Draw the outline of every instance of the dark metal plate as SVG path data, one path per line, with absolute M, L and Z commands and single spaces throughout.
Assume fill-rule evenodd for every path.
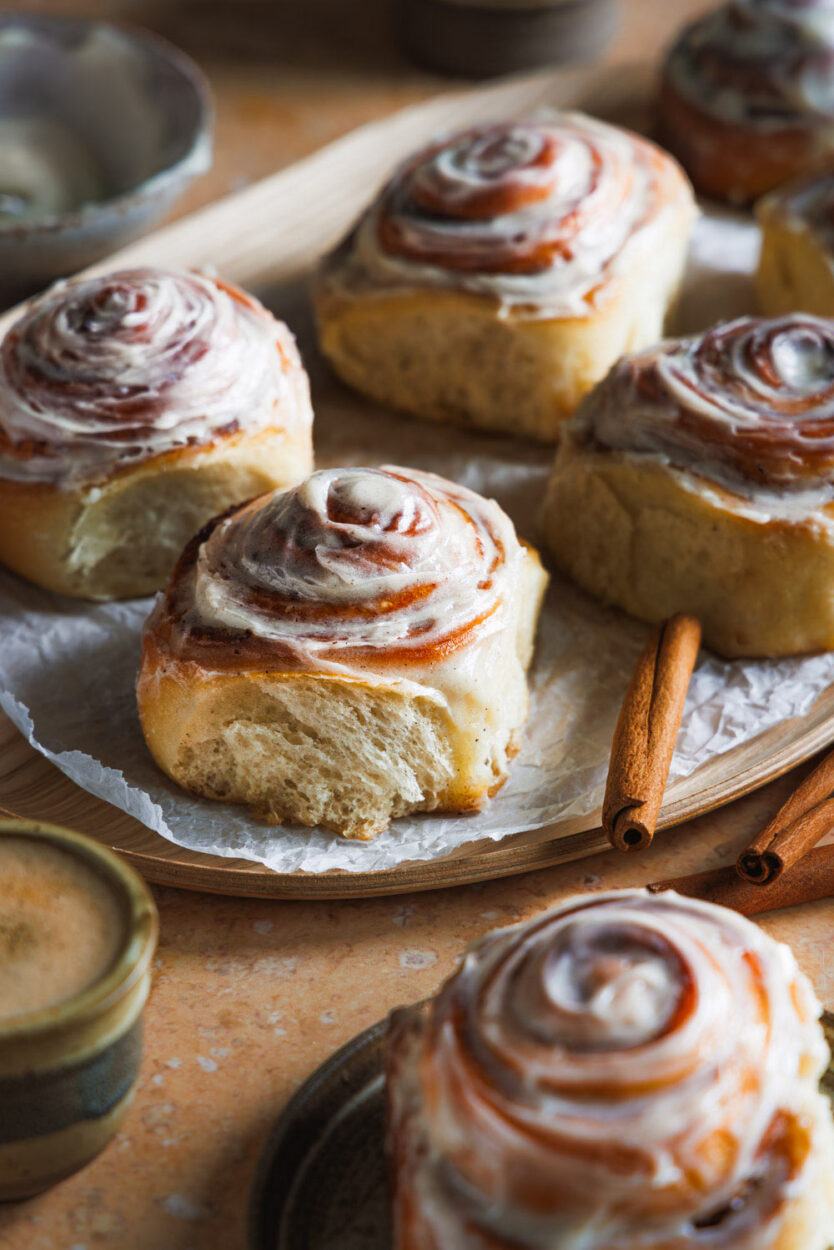
M 250 1207 L 249 1250 L 390 1250 L 391 1242 L 383 1148 L 384 1106 L 381 1046 L 386 1024 L 382 1020 L 344 1046 L 310 1077 L 286 1108 L 267 1143 L 258 1168 Z M 826 1013 L 823 1022 L 829 1043 L 834 1048 L 834 1015 Z M 834 1061 L 822 1084 L 834 1104 Z
M 384 1098 L 382 1068 L 382 1043 L 386 1022 L 382 1020 L 345 1045 L 309 1078 L 289 1103 L 267 1142 L 257 1170 L 250 1208 L 249 1250 L 390 1250 L 391 1243 L 383 1146 L 384 1126 Z
M 826 1011 L 823 1015 L 822 1022 L 827 1041 L 832 1054 L 832 1061 L 822 1080 L 822 1087 L 834 1106 L 834 1014 Z

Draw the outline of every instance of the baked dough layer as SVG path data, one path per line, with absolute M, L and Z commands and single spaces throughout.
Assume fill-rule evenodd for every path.
M 207 447 L 178 450 L 117 473 L 98 485 L 61 486 L 45 482 L 22 482 L 0 478 L 0 561 L 18 574 L 50 590 L 80 598 L 106 600 L 150 594 L 162 587 L 187 540 L 208 520 L 235 502 L 301 480 L 312 468 L 312 449 L 309 428 L 289 434 L 284 428 L 266 428 L 251 434 L 232 434 Z
M 561 422 L 622 354 L 651 345 L 661 336 L 665 317 L 680 288 L 692 218 L 690 204 L 665 211 L 665 222 L 650 253 L 638 256 L 626 272 L 616 273 L 597 292 L 594 310 L 585 317 L 531 317 L 511 308 L 501 308 L 493 298 L 449 289 L 369 290 L 348 294 L 339 278 L 344 259 L 334 256 L 318 280 L 315 299 L 320 348 L 338 375 L 349 385 L 380 403 L 420 418 L 553 442 Z
M 761 251 L 756 276 L 757 297 L 761 308 L 767 315 L 782 315 L 799 309 L 824 317 L 834 316 L 834 254 L 810 227 L 784 213 L 777 197 L 767 197 L 757 205 L 756 213 L 762 229 Z
M 716 485 L 707 485 L 684 470 L 673 471 L 658 461 L 586 448 L 568 436 L 558 450 L 541 515 L 545 543 L 559 568 L 592 595 L 647 622 L 657 623 L 677 611 L 691 612 L 701 620 L 705 645 L 727 657 L 792 655 L 834 649 L 834 512 L 825 508 L 803 520 L 757 519 L 739 509 L 740 501 Z
M 699 192 L 736 205 L 745 205 L 825 159 L 826 150 L 812 127 L 800 124 L 788 125 L 781 129 L 762 129 L 736 121 L 725 120 L 699 108 L 687 98 L 665 76 L 659 94 L 656 125 L 658 139 L 681 163 Z
M 192 660 L 175 660 L 163 646 L 164 622 L 151 620 L 145 635 L 137 692 L 140 717 L 147 743 L 158 765 L 183 788 L 209 798 L 249 805 L 258 816 L 276 822 L 325 827 L 351 838 L 370 839 L 395 817 L 416 811 L 475 811 L 503 784 L 528 710 L 526 672 L 532 656 L 536 625 L 547 580 L 536 551 L 525 545 L 516 599 L 507 628 L 471 644 L 465 671 L 474 675 L 454 701 L 431 697 L 430 673 L 421 672 L 415 684 L 385 678 L 384 671 L 369 677 L 265 669 L 235 673 L 213 671 Z

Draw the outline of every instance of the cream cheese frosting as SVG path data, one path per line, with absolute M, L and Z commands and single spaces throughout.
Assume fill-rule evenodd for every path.
M 291 333 L 251 297 L 206 276 L 147 268 L 57 284 L 33 302 L 7 334 L 0 349 L 0 477 L 72 487 L 96 483 L 116 471 L 183 448 L 205 445 L 224 435 L 276 426 L 291 432 L 311 424 L 308 386 Z
M 676 165 L 648 141 L 581 114 L 542 110 L 530 119 L 486 125 L 441 138 L 401 166 L 326 268 L 326 277 L 347 294 L 377 286 L 396 288 L 440 286 L 491 297 L 505 313 L 516 311 L 532 317 L 589 317 L 606 297 L 605 282 L 652 251 L 667 212 L 693 212 L 688 184 Z
M 247 631 L 292 647 L 305 667 L 327 670 L 342 652 L 395 647 L 418 651 L 468 630 L 474 621 L 489 632 L 502 628 L 507 591 L 522 554 L 511 523 L 497 504 L 432 474 L 387 467 L 320 470 L 297 487 L 248 504 L 217 526 L 199 551 L 194 580 L 194 614 L 203 626 Z
M 671 340 L 652 350 L 623 358 L 587 398 L 566 428 L 566 436 L 590 447 L 660 463 L 677 472 L 680 480 L 695 490 L 719 489 L 725 507 L 737 501 L 742 509 L 762 520 L 777 517 L 800 519 L 834 502 L 834 323 L 805 313 L 770 319 L 742 318 L 689 339 Z
M 834 133 L 834 3 L 830 0 L 732 0 L 686 27 L 667 60 L 667 75 L 676 88 L 699 107 L 723 121 L 750 126 L 763 131 L 779 129 L 797 122 L 808 122 Z
M 517 538 L 511 521 L 496 503 L 434 474 L 386 466 L 320 470 L 295 488 L 256 499 L 220 521 L 197 544 L 180 590 L 169 601 L 173 624 L 170 654 L 186 661 L 197 658 L 205 669 L 237 650 L 242 668 L 299 671 L 396 686 L 444 707 L 460 727 L 477 718 L 523 720 L 528 702 L 519 625 L 530 556 Z M 212 647 L 200 650 L 203 637 L 226 640 L 220 657 Z
M 816 1177 L 813 1138 L 831 1137 L 830 1110 L 817 1085 L 829 1057 L 819 1025 L 820 1006 L 789 950 L 736 913 L 670 893 L 655 897 L 643 891 L 614 891 L 572 898 L 535 921 L 494 933 L 470 949 L 459 969 L 425 1010 L 403 1013 L 392 1025 L 388 1066 L 392 1114 L 390 1143 L 397 1182 L 396 1219 L 422 1230 L 397 1244 L 477 1248 L 505 1245 L 521 1250 L 647 1250 L 664 1247 L 764 1250 L 784 1226 L 786 1206 Z M 808 1250 L 822 1250 L 830 1205 Z

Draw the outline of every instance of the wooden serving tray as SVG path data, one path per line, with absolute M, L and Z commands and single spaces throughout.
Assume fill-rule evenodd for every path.
M 329 383 L 309 341 L 309 303 L 305 291 L 306 276 L 319 255 L 338 239 L 397 160 L 437 132 L 488 117 L 528 112 L 543 104 L 582 109 L 638 127 L 644 119 L 649 76 L 645 68 L 596 68 L 533 75 L 464 93 L 439 97 L 352 133 L 295 166 L 149 236 L 98 265 L 90 272 L 143 263 L 184 267 L 214 266 L 227 278 L 261 293 L 282 313 L 299 332 L 313 379 L 314 401 L 321 400 Z M 588 821 L 561 822 L 495 843 L 472 843 L 451 857 L 374 873 L 278 874 L 252 862 L 198 854 L 171 844 L 120 811 L 80 789 L 27 743 L 0 713 L 0 804 L 14 814 L 62 823 L 93 834 L 119 850 L 151 881 L 219 893 L 290 898 L 356 897 L 438 888 L 520 873 L 593 854 L 606 846 L 601 830 Z M 705 765 L 692 776 L 671 784 L 659 823 L 662 829 L 709 811 L 759 787 L 803 761 L 834 740 L 834 686 L 803 718 L 782 724 Z M 345 417 L 326 416 L 321 427 L 326 437 L 326 461 L 337 462 Z M 0 318 L 0 335 L 16 315 L 12 311 Z

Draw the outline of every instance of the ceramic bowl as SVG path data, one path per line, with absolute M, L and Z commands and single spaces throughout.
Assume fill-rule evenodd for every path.
M 0 841 L 8 837 L 33 843 L 30 853 L 37 855 L 45 841 L 60 852 L 59 860 L 82 858 L 84 872 L 92 871 L 114 903 L 119 925 L 113 943 L 115 954 L 103 972 L 81 991 L 51 1006 L 0 1015 L 0 1202 L 30 1197 L 83 1167 L 107 1144 L 121 1124 L 132 1099 L 142 1049 L 142 1014 L 150 984 L 150 968 L 158 933 L 157 912 L 150 893 L 138 875 L 114 853 L 92 839 L 52 825 L 16 820 L 1 820 Z M 0 891 L 0 936 L 8 942 L 16 917 Z M 32 932 L 31 913 L 24 924 L 18 912 L 18 941 Z M 30 897 L 38 909 L 37 877 L 33 874 Z
M 196 175 L 206 171 L 211 161 L 212 106 L 208 87 L 200 70 L 187 56 L 153 34 L 81 19 L 0 14 L 0 299 L 7 304 L 89 264 L 127 243 L 163 216 Z

